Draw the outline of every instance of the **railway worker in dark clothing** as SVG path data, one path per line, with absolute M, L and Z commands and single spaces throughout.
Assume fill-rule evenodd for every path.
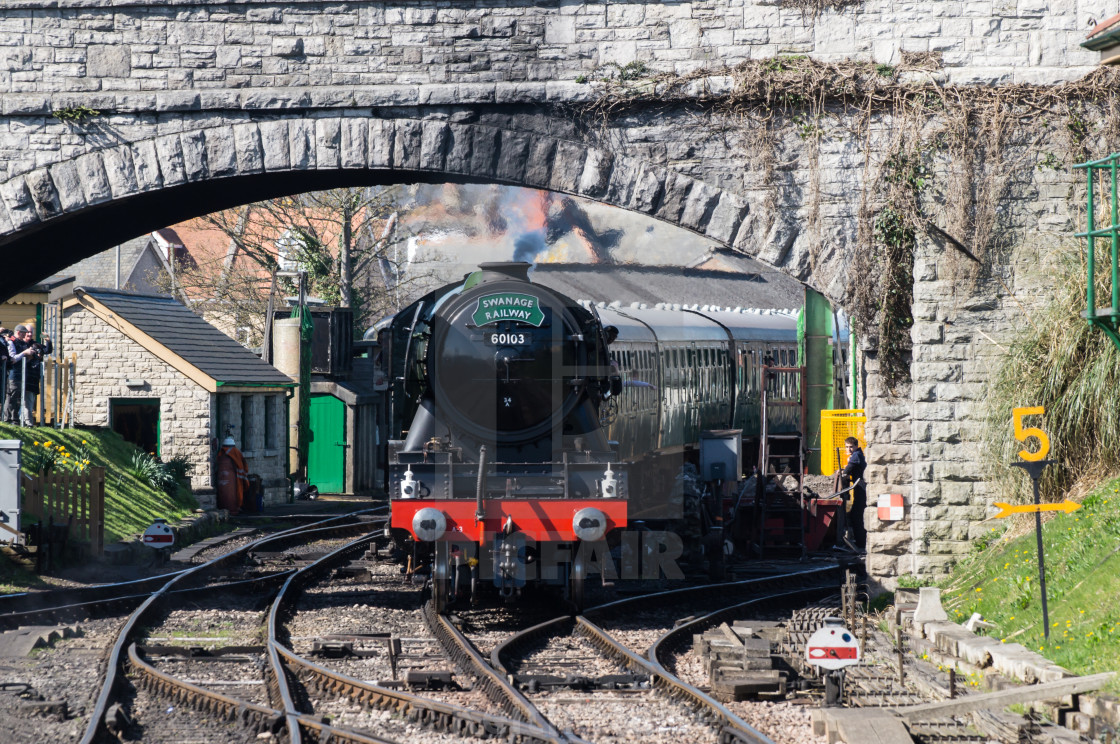
M 848 454 L 848 461 L 842 472 L 843 480 L 841 484 L 842 488 L 848 488 L 853 486 L 849 496 L 852 500 L 852 506 L 849 517 L 853 530 L 858 549 L 863 552 L 866 548 L 866 531 L 864 523 L 864 512 L 866 508 L 866 490 L 863 478 L 867 463 L 866 459 L 857 439 L 853 437 L 846 437 L 845 442 L 845 447 Z
M 8 342 L 12 334 L 10 330 L 0 326 L 0 384 L 0 401 L 6 404 L 7 394 L 7 387 L 6 382 L 10 365 L 10 361 L 8 347 Z M 2 418 L 3 404 L 0 402 L 0 418 Z
M 54 349 L 49 336 L 44 336 L 44 344 L 34 342 L 34 331 L 27 326 L 20 324 L 15 327 L 15 333 L 8 341 L 9 369 L 7 385 L 7 399 L 3 413 L 4 420 L 10 423 L 21 423 L 20 410 L 22 405 L 26 405 L 30 421 L 34 422 L 34 411 L 36 398 L 39 392 L 42 359 Z

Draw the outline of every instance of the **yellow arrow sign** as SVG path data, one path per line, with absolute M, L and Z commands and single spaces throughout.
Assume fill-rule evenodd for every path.
M 1001 510 L 992 518 L 1003 518 L 1018 513 L 1029 513 L 1047 511 L 1062 511 L 1068 514 L 1081 508 L 1081 505 L 1067 499 L 1060 503 L 1049 503 L 1036 505 L 1032 504 L 1014 505 L 995 501 L 993 505 Z

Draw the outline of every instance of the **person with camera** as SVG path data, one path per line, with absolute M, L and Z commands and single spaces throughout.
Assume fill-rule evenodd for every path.
M 8 342 L 9 369 L 7 385 L 7 399 L 2 416 L 7 423 L 21 424 L 21 407 L 26 406 L 28 424 L 33 423 L 36 399 L 39 393 L 42 359 L 53 351 L 53 345 L 49 336 L 43 335 L 43 343 L 34 342 L 34 327 L 21 324 L 15 327 L 14 332 Z

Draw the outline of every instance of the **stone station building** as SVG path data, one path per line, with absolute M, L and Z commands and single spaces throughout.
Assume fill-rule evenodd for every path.
M 74 416 L 76 424 L 112 427 L 165 459 L 179 455 L 189 459 L 191 484 L 203 506 L 214 506 L 213 459 L 220 441 L 231 435 L 245 457 L 249 472 L 262 476 L 265 504 L 287 501 L 288 391 L 295 383 L 172 298 L 115 291 L 78 289 L 63 308 L 63 332 L 67 350 L 78 355 Z

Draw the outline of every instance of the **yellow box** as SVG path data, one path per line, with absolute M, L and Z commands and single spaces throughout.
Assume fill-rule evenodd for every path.
M 821 474 L 829 476 L 848 462 L 843 450 L 843 442 L 848 436 L 853 436 L 859 441 L 861 448 L 866 449 L 865 425 L 866 421 L 865 409 L 821 410 Z

